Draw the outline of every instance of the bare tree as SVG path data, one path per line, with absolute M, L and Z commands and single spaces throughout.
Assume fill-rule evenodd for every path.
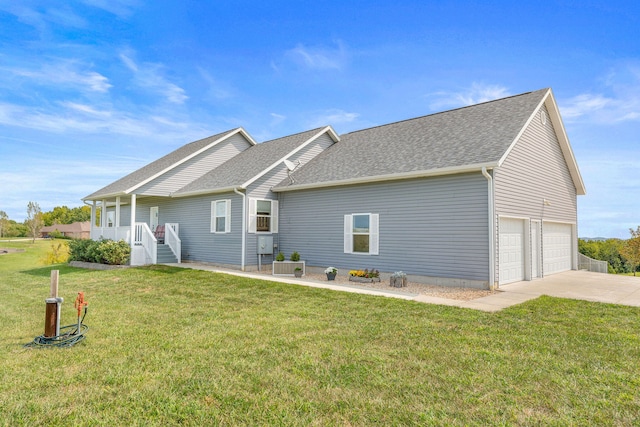
M 620 250 L 620 252 L 622 255 L 632 267 L 633 272 L 635 277 L 637 267 L 640 263 L 640 226 L 638 226 L 637 230 L 629 229 L 630 233 L 632 237 L 628 240 L 624 242 L 624 244 Z
M 27 219 L 24 224 L 28 227 L 29 234 L 32 238 L 33 244 L 43 226 L 42 212 L 38 203 L 36 202 L 29 202 L 27 212 Z

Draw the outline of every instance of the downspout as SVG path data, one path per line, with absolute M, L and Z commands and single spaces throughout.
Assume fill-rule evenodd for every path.
M 488 182 L 488 196 L 489 238 L 489 284 L 490 290 L 495 290 L 495 228 L 494 211 L 493 182 L 492 176 L 488 173 L 487 169 L 484 165 L 482 168 L 482 173 Z
M 234 188 L 234 192 L 242 197 L 242 230 L 241 249 L 242 253 L 241 254 L 241 271 L 245 271 L 245 257 L 246 235 L 246 194 L 241 192 L 236 188 Z

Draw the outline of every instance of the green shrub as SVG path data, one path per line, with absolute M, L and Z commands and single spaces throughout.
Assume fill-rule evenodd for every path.
M 290 260 L 296 262 L 300 260 L 300 254 L 297 252 L 295 251 L 291 254 L 290 259 Z
M 100 242 L 97 250 L 100 255 L 102 261 L 101 263 L 112 265 L 123 265 L 128 263 L 130 255 L 130 246 L 123 240 L 117 241 L 109 240 L 105 240 Z
M 69 241 L 70 255 L 69 260 L 114 265 L 124 265 L 129 262 L 130 254 L 130 247 L 123 239 L 117 242 L 112 240 L 100 240 L 96 241 L 84 239 L 77 239 Z
M 283 252 L 280 251 L 277 255 L 275 259 L 277 260 L 275 261 L 283 261 L 285 260 L 285 256 Z

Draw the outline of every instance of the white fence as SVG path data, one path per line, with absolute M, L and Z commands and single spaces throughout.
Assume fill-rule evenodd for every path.
M 591 272 L 608 273 L 608 262 L 592 259 L 584 255 L 579 253 L 578 256 L 579 270 L 587 270 Z

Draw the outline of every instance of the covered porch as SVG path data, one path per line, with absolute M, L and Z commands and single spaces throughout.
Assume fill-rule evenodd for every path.
M 179 223 L 171 223 L 159 224 L 157 214 L 155 218 L 151 217 L 149 223 L 136 221 L 136 194 L 122 196 L 118 195 L 111 198 L 104 198 L 100 200 L 91 200 L 91 224 L 90 237 L 94 240 L 102 239 L 123 240 L 131 245 L 131 252 L 130 265 L 140 265 L 155 264 L 162 261 L 159 257 L 159 248 L 171 256 L 173 262 L 181 263 L 181 241 L 179 237 Z

